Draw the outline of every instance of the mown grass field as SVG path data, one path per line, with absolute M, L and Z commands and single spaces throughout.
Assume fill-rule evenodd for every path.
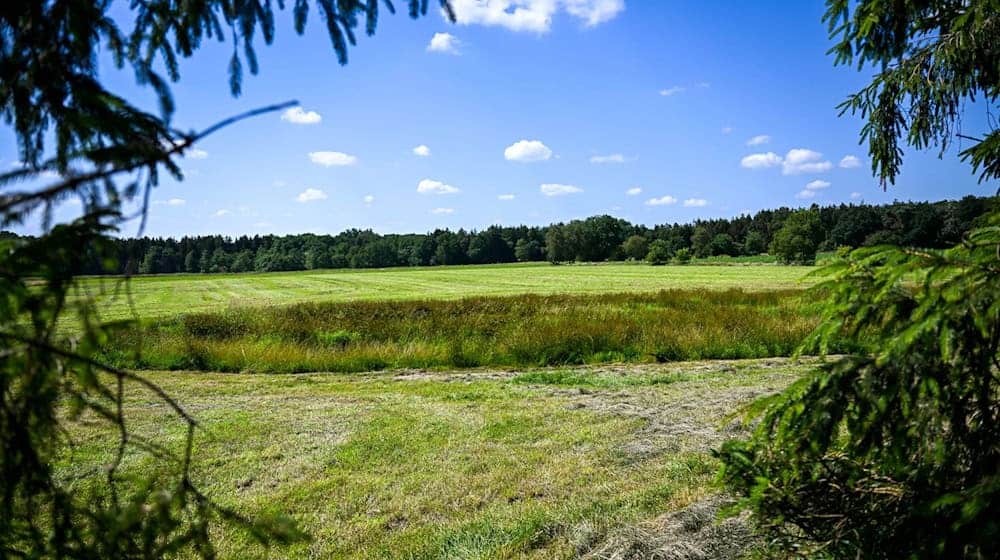
M 262 550 L 238 533 L 219 534 L 220 552 L 224 558 L 469 559 L 531 558 L 544 559 L 577 558 L 599 549 L 620 530 L 713 495 L 716 464 L 708 450 L 736 432 L 728 415 L 756 396 L 782 388 L 810 366 L 777 360 L 513 371 L 479 370 L 454 373 L 398 372 L 378 374 L 273 376 L 194 373 L 148 373 L 149 377 L 182 403 L 203 424 L 195 445 L 194 479 L 212 498 L 243 513 L 280 512 L 294 517 L 313 539 L 288 549 Z M 75 445 L 60 462 L 59 475 L 80 486 L 102 477 L 100 467 L 113 457 L 115 437 L 90 417 L 74 427 Z M 131 430 L 176 448 L 183 442 L 183 426 L 149 393 L 131 386 L 125 410 Z M 124 463 L 124 475 L 155 476 L 153 460 L 130 452 Z
M 803 295 L 809 268 L 771 265 L 652 266 L 613 264 L 560 266 L 530 265 L 232 275 L 183 275 L 134 278 L 128 295 L 103 293 L 103 318 L 141 318 L 110 340 L 101 357 L 119 366 L 142 369 L 202 423 L 195 450 L 195 479 L 214 499 L 243 513 L 285 513 L 296 519 L 313 539 L 288 549 L 265 551 L 237 532 L 219 532 L 220 552 L 226 558 L 407 558 L 412 559 L 609 558 L 629 547 L 646 550 L 651 543 L 634 543 L 636 526 L 654 527 L 665 513 L 718 500 L 712 449 L 739 432 L 731 416 L 758 396 L 780 390 L 812 366 L 769 357 L 791 355 L 817 322 L 815 302 Z M 84 487 L 114 453 L 115 435 L 85 418 L 73 431 L 75 446 L 61 462 L 60 475 Z M 185 429 L 153 395 L 133 387 L 128 394 L 129 428 L 160 443 L 181 446 Z M 125 474 L 155 477 L 155 461 L 134 452 L 125 459 Z M 114 279 L 86 279 L 81 287 L 90 295 L 114 286 Z M 743 546 L 739 538 L 725 537 L 709 547 Z M 724 362 L 710 359 L 769 358 Z
M 80 283 L 77 298 L 94 298 L 101 302 L 101 316 L 107 320 L 134 318 L 146 319 L 167 317 L 182 313 L 219 311 L 236 306 L 263 306 L 292 303 L 441 299 L 528 294 L 584 294 L 653 292 L 668 289 L 705 289 L 720 290 L 739 288 L 751 291 L 779 290 L 802 287 L 810 267 L 773 265 L 720 265 L 654 266 L 618 263 L 555 266 L 545 263 L 386 269 L 382 270 L 341 270 L 248 274 L 183 274 L 134 277 L 126 284 L 113 277 L 89 277 Z

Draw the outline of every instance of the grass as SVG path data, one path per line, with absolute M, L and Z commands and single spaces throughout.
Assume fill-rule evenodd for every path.
M 630 293 L 653 292 L 666 289 L 703 289 L 724 290 L 734 288 L 757 291 L 790 289 L 802 286 L 803 277 L 813 268 L 775 265 L 759 266 L 720 266 L 714 265 L 654 266 L 618 263 L 551 266 L 545 263 L 386 269 L 380 270 L 340 270 L 245 274 L 182 274 L 133 277 L 126 286 L 114 277 L 92 277 L 81 280 L 76 298 L 93 298 L 101 302 L 101 315 L 106 320 L 164 318 L 182 313 L 221 311 L 237 306 L 260 306 L 305 302 L 335 302 L 434 299 L 446 300 L 477 296 Z
M 691 265 L 758 265 L 762 264 L 777 265 L 781 264 L 778 255 L 761 254 L 750 256 L 735 256 L 724 255 L 696 258 L 691 261 Z M 828 264 L 836 255 L 836 251 L 819 252 L 816 256 L 816 264 L 821 265 Z
M 350 372 L 405 368 L 521 367 L 616 362 L 661 362 L 685 360 L 754 358 L 790 355 L 816 324 L 815 315 L 797 290 L 754 292 L 700 289 L 663 291 L 651 294 L 553 295 L 530 295 L 442 300 L 326 302 L 264 307 L 237 307 L 220 312 L 192 313 L 154 321 L 126 331 L 107 347 L 103 357 L 115 365 L 129 368 L 263 373 Z
M 802 298 L 801 277 L 810 269 L 772 265 L 657 267 L 617 264 L 560 266 L 530 265 L 232 275 L 139 277 L 130 284 L 133 306 L 144 319 L 126 327 L 101 356 L 116 365 L 151 370 L 199 370 L 146 373 L 202 422 L 195 448 L 194 478 L 200 487 L 221 503 L 245 514 L 291 514 L 314 539 L 288 549 L 264 551 L 239 532 L 218 532 L 223 558 L 406 558 L 413 559 L 574 558 L 611 539 L 615 531 L 714 495 L 717 464 L 709 451 L 734 432 L 721 424 L 744 402 L 787 385 L 808 367 L 779 361 L 663 364 L 680 360 L 782 356 L 790 354 L 816 323 L 813 306 Z M 114 434 L 93 417 L 73 426 L 74 445 L 60 461 L 58 475 L 83 490 L 114 454 Z M 151 394 L 130 387 L 126 407 L 131 431 L 173 447 L 181 446 L 185 432 Z M 124 476 L 140 479 L 160 474 L 153 459 L 131 451 L 124 461 Z M 129 318 L 131 310 L 121 297 L 103 302 L 104 318 Z M 113 280 L 86 279 L 83 290 L 93 294 Z M 269 376 L 219 372 L 345 372 Z M 632 362 L 628 366 L 535 367 Z
M 195 444 L 194 481 L 218 502 L 250 515 L 275 511 L 293 516 L 312 537 L 312 542 L 267 552 L 237 533 L 220 534 L 220 555 L 227 558 L 400 558 L 423 559 L 490 558 L 572 558 L 600 542 L 609 531 L 685 506 L 717 491 L 713 483 L 716 463 L 707 450 L 720 442 L 723 417 L 755 395 L 785 386 L 808 366 L 782 362 L 739 362 L 506 372 L 479 371 L 445 374 L 403 372 L 398 374 L 268 376 L 195 373 L 149 373 L 149 377 L 187 407 L 203 425 Z M 113 435 L 93 417 L 73 425 L 74 447 L 59 463 L 58 475 L 75 485 L 91 484 L 114 454 Z M 132 430 L 173 447 L 181 445 L 184 430 L 149 393 L 130 387 L 125 409 Z M 152 459 L 130 452 L 123 465 L 127 476 L 155 476 Z
M 617 388 L 656 385 L 665 385 L 681 381 L 690 378 L 675 372 L 650 374 L 642 374 L 611 376 L 586 370 L 572 369 L 528 372 L 520 374 L 511 380 L 515 383 L 542 385 L 550 385 L 564 387 L 588 387 L 610 389 Z

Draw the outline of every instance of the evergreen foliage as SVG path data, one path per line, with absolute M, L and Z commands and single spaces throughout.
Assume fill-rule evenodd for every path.
M 815 558 L 995 558 L 1000 556 L 1000 270 L 1000 213 L 995 209 L 980 219 L 955 247 L 944 250 L 915 250 L 883 245 L 854 250 L 818 273 L 827 280 L 814 289 L 817 297 L 826 299 L 823 321 L 802 351 L 830 352 L 831 341 L 862 350 L 834 359 L 784 392 L 757 403 L 749 413 L 761 421 L 749 440 L 728 442 L 721 450 L 723 481 L 741 497 L 782 553 Z M 888 186 L 897 177 L 902 160 L 901 140 L 916 148 L 951 145 L 964 102 L 981 96 L 985 103 L 996 103 L 1000 88 L 1000 2 L 989 0 L 908 2 L 828 0 L 827 20 L 839 41 L 833 49 L 839 63 L 872 64 L 877 72 L 871 84 L 845 102 L 843 110 L 858 112 L 867 120 L 860 134 L 868 141 L 875 174 Z M 1000 132 L 994 127 L 961 154 L 984 181 L 1000 179 Z M 874 216 L 859 212 L 857 221 L 837 224 L 836 235 L 855 241 L 907 244 L 913 237 L 897 231 L 862 233 Z M 919 216 L 909 234 L 919 236 L 947 224 L 931 216 Z

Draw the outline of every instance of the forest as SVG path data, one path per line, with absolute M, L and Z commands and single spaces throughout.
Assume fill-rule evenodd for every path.
M 379 234 L 371 230 L 348 230 L 336 235 L 301 234 L 228 237 L 210 236 L 174 238 L 108 238 L 102 250 L 94 249 L 81 274 L 129 274 L 263 272 L 342 268 L 373 268 L 542 261 L 557 263 L 644 260 L 659 264 L 678 257 L 749 256 L 767 253 L 778 254 L 785 262 L 810 262 L 816 252 L 888 244 L 925 248 L 943 248 L 959 243 L 963 235 L 992 208 L 996 198 L 968 196 L 956 201 L 920 202 L 897 202 L 886 205 L 846 204 L 795 209 L 785 207 L 727 219 L 698 220 L 687 224 L 666 224 L 648 227 L 605 215 L 546 226 L 491 226 L 481 231 L 438 229 L 425 234 Z M 20 237 L 10 233 L 0 233 L 9 242 Z

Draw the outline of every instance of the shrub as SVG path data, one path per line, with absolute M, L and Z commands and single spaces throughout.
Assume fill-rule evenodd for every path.
M 638 235 L 632 235 L 622 244 L 622 250 L 627 258 L 638 261 L 644 260 L 649 250 L 649 243 L 645 236 Z
M 692 258 L 690 250 L 686 248 L 678 249 L 674 255 L 673 261 L 678 264 L 688 264 Z
M 665 240 L 655 240 L 650 245 L 646 257 L 647 262 L 652 265 L 662 265 L 668 263 L 671 257 L 670 245 Z

